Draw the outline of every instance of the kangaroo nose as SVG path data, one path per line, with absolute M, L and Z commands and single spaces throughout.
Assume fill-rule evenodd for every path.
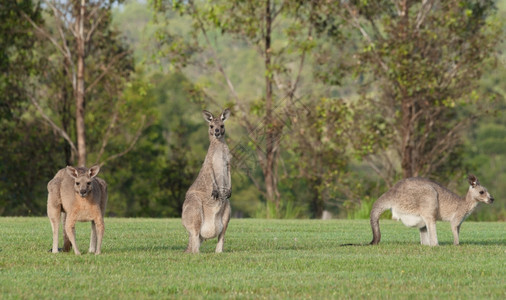
M 219 129 L 215 129 L 215 132 L 219 132 Z
M 493 203 L 495 199 L 491 196 L 490 199 L 490 203 Z

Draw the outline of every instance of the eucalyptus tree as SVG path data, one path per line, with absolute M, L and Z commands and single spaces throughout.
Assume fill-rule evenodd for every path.
M 75 0 L 71 1 L 45 0 L 40 6 L 44 8 L 46 25 L 36 24 L 29 14 L 23 13 L 24 18 L 31 23 L 39 37 L 51 45 L 52 49 L 45 49 L 50 68 L 46 71 L 47 76 L 38 79 L 31 97 L 32 103 L 44 120 L 68 143 L 70 150 L 66 163 L 77 161 L 78 166 L 85 166 L 90 148 L 87 138 L 93 135 L 101 135 L 93 141 L 94 161 L 102 164 L 106 161 L 123 155 L 131 149 L 139 137 L 145 124 L 145 116 L 133 106 L 125 104 L 122 94 L 128 79 L 135 69 L 129 49 L 122 43 L 118 34 L 110 25 L 111 17 L 111 7 L 123 1 L 109 0 Z M 130 140 L 124 148 L 105 158 L 103 157 L 106 147 L 110 145 L 111 139 L 121 133 Z M 134 134 L 124 132 L 133 126 L 138 129 Z M 69 126 L 73 121 L 74 127 Z M 72 108 L 74 113 L 69 113 Z
M 312 23 L 319 1 L 304 2 L 279 0 L 251 1 L 154 1 L 155 7 L 160 11 L 167 12 L 168 24 L 178 14 L 191 20 L 192 29 L 189 35 L 194 38 L 189 40 L 173 32 L 165 33 L 164 42 L 169 45 L 166 55 L 173 65 L 186 72 L 190 78 L 196 78 L 187 70 L 191 66 L 198 66 L 199 75 L 211 66 L 218 75 L 221 82 L 215 82 L 216 86 L 202 88 L 209 100 L 214 93 L 209 89 L 221 90 L 223 85 L 228 91 L 228 98 L 233 105 L 239 122 L 247 132 L 247 139 L 235 141 L 236 147 L 232 146 L 232 152 L 236 151 L 236 163 L 240 168 L 245 156 L 251 156 L 247 152 L 251 150 L 260 167 L 262 180 L 257 180 L 252 172 L 246 172 L 271 205 L 272 203 L 279 212 L 280 204 L 279 177 L 278 170 L 284 132 L 294 112 L 301 105 L 299 92 L 303 81 L 303 71 L 307 66 L 308 56 L 314 46 Z M 256 61 L 256 69 L 250 73 L 243 72 L 241 63 L 231 66 L 219 51 L 224 46 L 216 43 L 218 37 L 251 50 L 257 56 L 250 60 Z M 256 86 L 250 86 L 249 91 L 237 88 L 239 82 L 254 82 Z M 240 76 L 231 77 L 232 71 Z M 260 86 L 261 92 L 257 93 Z
M 374 110 L 381 113 L 392 130 L 389 143 L 394 150 L 394 159 L 381 159 L 383 167 L 376 165 L 375 170 L 395 170 L 395 157 L 399 159 L 403 177 L 428 176 L 451 164 L 462 141 L 462 133 L 488 110 L 487 96 L 479 93 L 479 80 L 493 64 L 495 47 L 499 39 L 500 32 L 495 13 L 494 1 L 482 1 L 460 0 L 450 1 L 428 0 L 419 1 L 405 0 L 390 1 L 348 1 L 339 3 L 340 13 L 362 38 L 361 47 L 357 57 L 361 72 L 372 75 L 373 84 L 372 95 L 363 98 L 374 105 Z M 393 178 L 392 173 L 384 177 L 390 184 Z M 458 164 L 453 164 L 453 168 L 459 168 Z

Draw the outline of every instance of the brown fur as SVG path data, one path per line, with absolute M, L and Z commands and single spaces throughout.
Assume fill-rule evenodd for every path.
M 219 118 L 215 118 L 209 111 L 203 111 L 204 119 L 209 122 L 209 131 L 210 145 L 205 160 L 196 180 L 189 189 L 186 194 L 185 200 L 182 211 L 182 222 L 189 235 L 189 240 L 186 252 L 194 253 L 198 253 L 202 241 L 213 238 L 218 237 L 218 243 L 216 247 L 216 252 L 219 253 L 223 251 L 224 237 L 229 223 L 231 210 L 229 199 L 231 196 L 230 153 L 224 137 L 225 131 L 224 122 L 230 114 L 229 110 L 225 109 Z
M 80 254 L 75 241 L 75 223 L 78 221 L 91 221 L 91 234 L 89 252 L 91 253 L 100 254 L 103 235 L 105 230 L 104 223 L 104 216 L 107 199 L 107 186 L 105 181 L 95 176 L 99 173 L 99 166 L 94 166 L 89 169 L 83 168 L 74 168 L 69 166 L 66 168 L 59 170 L 55 176 L 48 184 L 48 194 L 47 213 L 52 226 L 53 236 L 53 240 L 52 253 L 58 253 L 58 235 L 60 219 L 61 214 L 63 213 L 63 224 L 64 242 L 63 251 L 69 251 L 72 246 L 76 255 Z
M 459 235 L 460 227 L 465 218 L 471 214 L 479 202 L 490 204 L 495 200 L 487 191 L 484 187 L 480 185 L 478 180 L 474 175 L 470 175 L 468 179 L 470 186 L 468 192 L 465 197 L 461 197 L 435 182 L 422 178 L 409 178 L 400 181 L 384 194 L 375 202 L 371 211 L 370 220 L 373 233 L 373 239 L 371 243 L 374 245 L 380 242 L 381 236 L 379 225 L 379 218 L 382 212 L 391 208 L 394 219 L 401 220 L 406 226 L 419 228 L 421 244 L 426 245 L 434 246 L 438 245 L 436 226 L 436 220 L 450 221 L 452 231 L 454 238 L 454 245 L 459 245 Z

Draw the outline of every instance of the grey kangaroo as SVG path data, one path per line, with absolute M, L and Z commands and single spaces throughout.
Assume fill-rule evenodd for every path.
M 91 221 L 91 233 L 89 253 L 101 254 L 101 248 L 104 231 L 104 216 L 107 199 L 107 186 L 105 181 L 96 176 L 100 170 L 100 166 L 94 166 L 89 169 L 82 167 L 76 168 L 69 166 L 58 171 L 54 178 L 48 184 L 48 194 L 47 213 L 51 223 L 53 235 L 53 240 L 52 253 L 58 253 L 58 236 L 60 217 L 63 213 L 63 226 L 64 242 L 63 251 L 68 252 L 72 246 L 76 255 L 80 255 L 75 239 L 75 225 L 76 221 Z
M 187 192 L 182 210 L 182 222 L 189 235 L 189 239 L 188 246 L 185 252 L 194 253 L 198 253 L 202 241 L 213 238 L 218 237 L 218 241 L 215 252 L 220 254 L 223 250 L 224 238 L 230 218 L 231 209 L 229 200 L 231 196 L 231 172 L 230 165 L 231 155 L 225 141 L 225 130 L 224 123 L 230 115 L 229 109 L 225 109 L 218 119 L 213 114 L 205 110 L 203 112 L 203 117 L 209 124 L 209 132 L 210 145 L 202 167 L 196 179 Z
M 373 206 L 370 216 L 370 222 L 373 234 L 373 239 L 370 244 L 375 245 L 379 243 L 381 238 L 379 223 L 379 217 L 386 210 L 391 209 L 393 219 L 400 220 L 408 227 L 415 227 L 419 229 L 421 244 L 423 245 L 438 246 L 436 227 L 436 220 L 450 221 L 452 231 L 454 238 L 454 245 L 459 245 L 459 235 L 460 227 L 465 218 L 469 216 L 480 202 L 491 204 L 494 200 L 485 187 L 481 186 L 477 178 L 473 175 L 469 175 L 468 180 L 470 186 L 465 197 L 461 197 L 435 182 L 422 178 L 409 178 L 402 180 L 397 183 L 389 190 L 377 199 Z

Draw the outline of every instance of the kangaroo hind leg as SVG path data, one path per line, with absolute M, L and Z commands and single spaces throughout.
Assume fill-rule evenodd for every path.
M 426 226 L 424 227 L 419 229 L 420 233 L 420 239 L 421 245 L 429 245 L 430 243 L 428 231 Z
M 230 218 L 231 213 L 231 209 L 230 204 L 228 200 L 226 200 L 227 202 L 225 207 L 224 210 L 222 218 L 223 227 L 221 232 L 218 237 L 218 241 L 215 252 L 220 254 L 223 250 L 225 235 L 228 225 Z
M 182 217 L 182 221 L 183 225 L 186 229 L 189 235 L 189 239 L 187 248 L 184 252 L 191 253 L 198 253 L 200 248 L 201 240 L 200 233 L 203 220 L 202 212 L 202 208 L 198 200 L 195 195 L 190 195 L 185 201 L 183 208 Z

